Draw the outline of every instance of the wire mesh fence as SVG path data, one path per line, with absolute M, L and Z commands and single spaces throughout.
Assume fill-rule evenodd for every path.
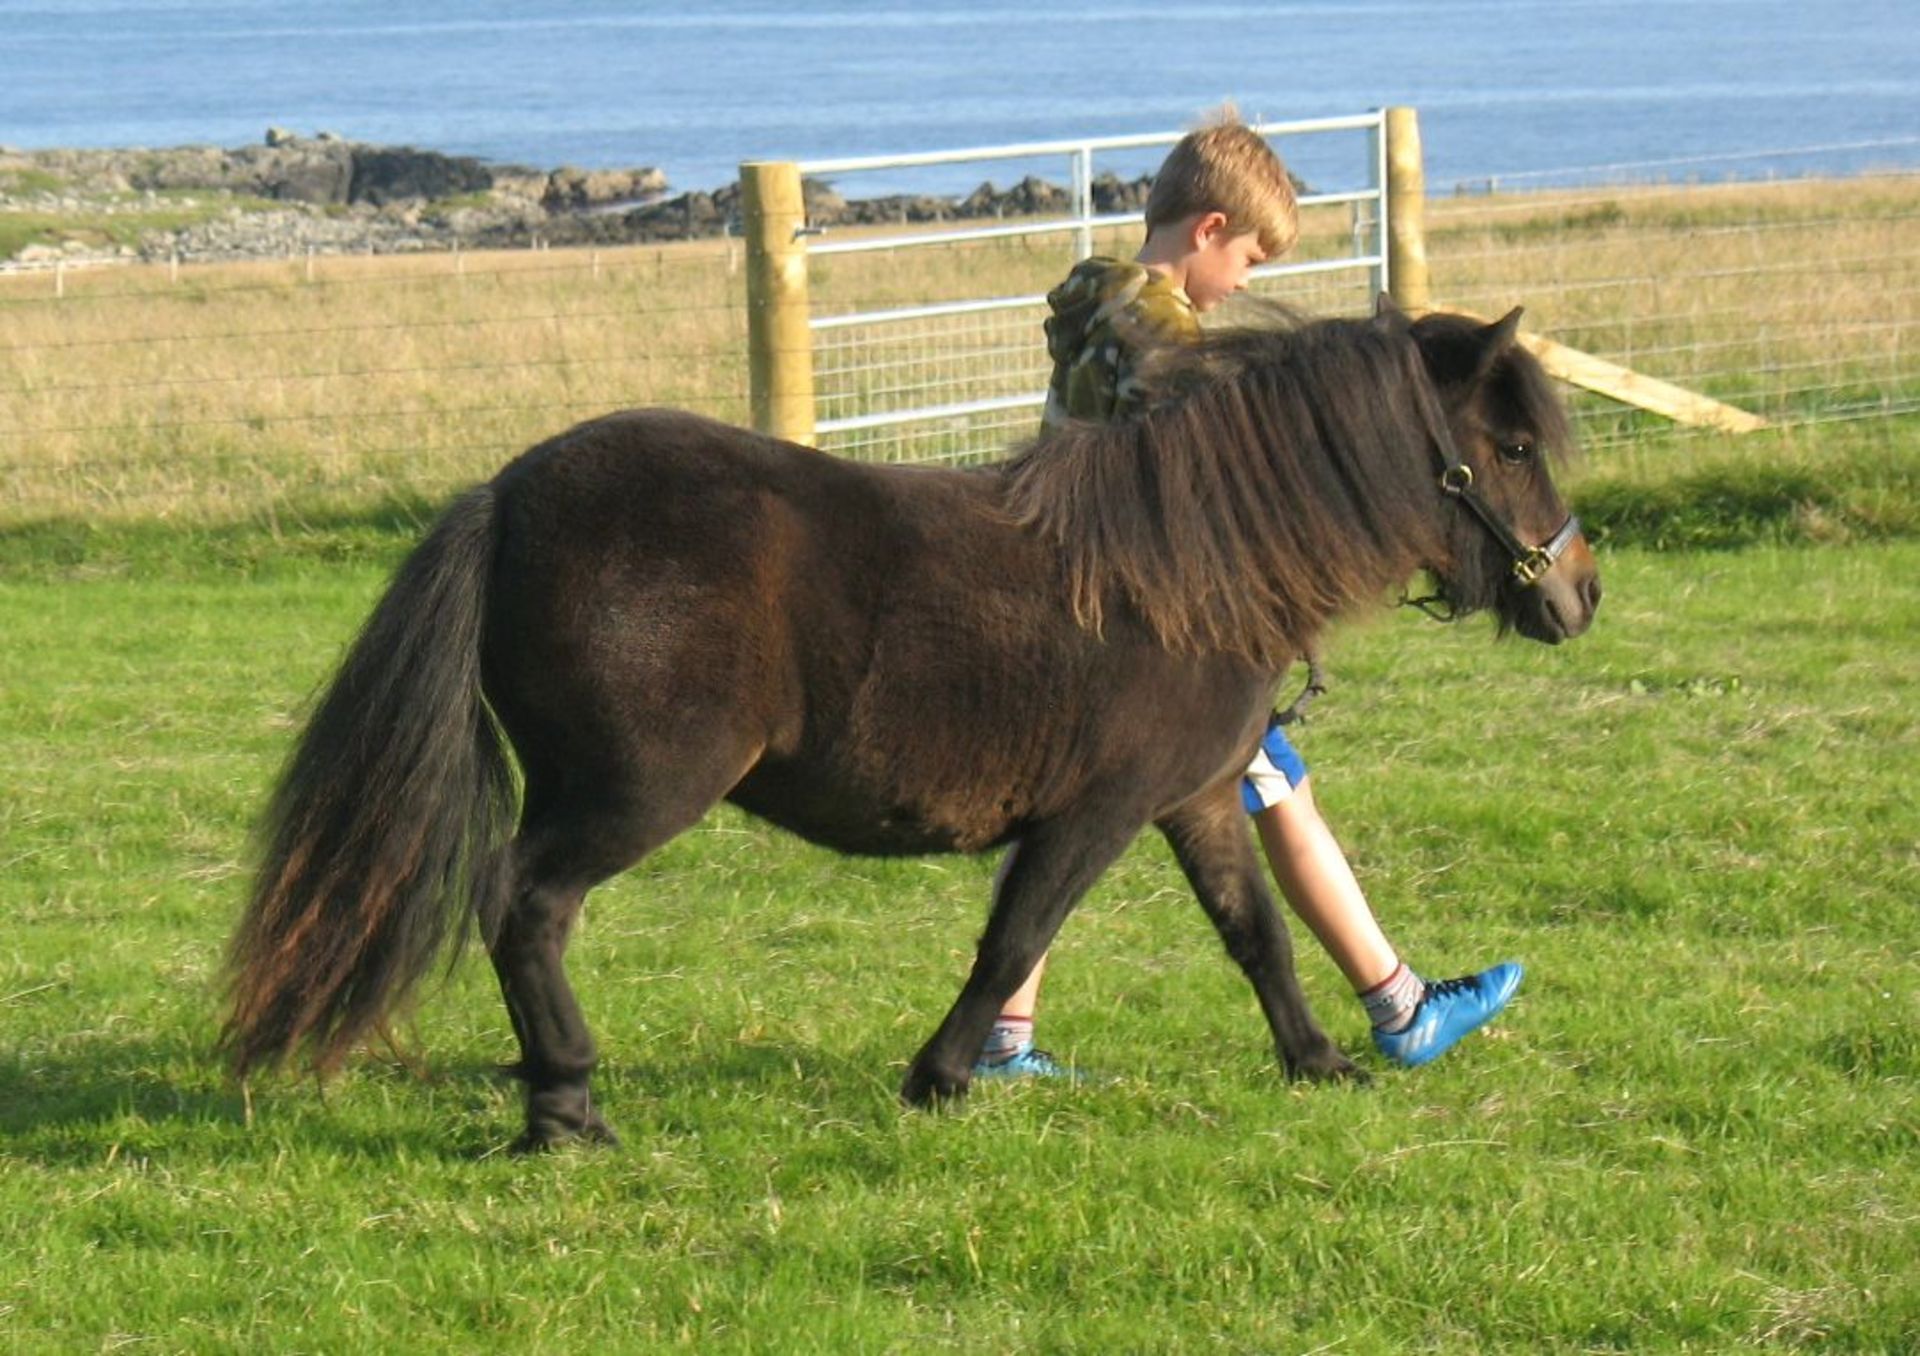
M 1524 303 L 1527 327 L 1571 346 L 1785 424 L 1882 417 L 1920 410 L 1920 356 L 1915 347 L 1915 295 L 1920 289 L 1920 175 L 1902 171 L 1840 179 L 1618 185 L 1446 198 L 1429 203 L 1427 224 L 1435 303 L 1489 313 Z M 1641 436 L 1655 424 L 1652 416 L 1582 393 L 1574 403 L 1586 443 L 1601 447 Z
M 1096 206 L 1092 186 L 1108 155 L 1164 155 L 1179 132 L 1081 142 L 1042 143 L 923 155 L 801 164 L 798 173 L 893 172 L 904 166 L 1023 163 L 1037 156 L 1065 157 L 1074 186 L 1058 214 L 1016 223 L 828 238 L 809 251 L 814 417 L 807 425 L 822 447 L 848 456 L 915 461 L 967 461 L 997 455 L 1037 429 L 1051 363 L 1042 338 L 1049 289 L 1090 253 L 1132 256 L 1141 234 L 1139 207 Z M 1302 193 L 1303 245 L 1287 260 L 1262 271 L 1261 292 L 1307 308 L 1324 308 L 1343 293 L 1368 297 L 1384 276 L 1387 114 L 1376 113 L 1256 126 L 1254 130 L 1325 168 L 1334 181 Z

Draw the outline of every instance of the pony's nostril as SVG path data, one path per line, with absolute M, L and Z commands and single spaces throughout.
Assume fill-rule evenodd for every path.
M 1596 574 L 1583 583 L 1581 590 L 1581 595 L 1589 613 L 1596 611 L 1600 603 L 1602 595 L 1602 585 Z

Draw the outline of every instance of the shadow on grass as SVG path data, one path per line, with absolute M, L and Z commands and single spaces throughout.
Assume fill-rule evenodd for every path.
M 1814 1059 L 1858 1082 L 1897 1081 L 1910 1082 L 1920 1081 L 1920 1034 L 1895 1022 L 1885 1027 L 1866 1030 L 1854 1029 L 1831 1033 L 1814 1042 L 1812 1049 Z
M 135 1124 L 212 1126 L 243 1123 L 245 1103 L 237 1086 L 222 1081 L 212 1062 L 177 1041 L 108 1039 L 82 1043 L 63 1042 L 63 1052 L 53 1056 L 18 1055 L 0 1065 L 0 1137 L 13 1142 L 33 1141 L 32 1158 L 90 1157 L 99 1132 Z M 72 1142 L 74 1155 L 62 1155 L 62 1145 Z
M 175 1040 L 102 1038 L 45 1057 L 19 1056 L 0 1064 L 0 1153 L 48 1166 L 98 1164 L 105 1156 L 271 1158 L 295 1144 L 323 1153 L 470 1161 L 497 1155 L 522 1129 L 521 1087 L 501 1065 L 471 1059 L 398 1061 L 368 1054 L 324 1086 L 313 1078 L 286 1073 L 257 1077 L 245 1093 L 210 1053 Z M 786 1043 L 743 1043 L 720 1050 L 685 1048 L 643 1063 L 611 1062 L 596 1075 L 596 1097 L 618 1130 L 623 1120 L 658 1131 L 699 1131 L 706 1116 L 724 1120 L 733 1102 L 782 1105 L 797 1117 L 867 1122 L 893 1119 L 900 1069 Z
M 103 1156 L 271 1157 L 304 1139 L 318 1152 L 473 1160 L 499 1147 L 482 1139 L 502 1103 L 498 1090 L 488 1097 L 488 1084 L 506 1085 L 490 1065 L 452 1071 L 367 1062 L 333 1084 L 283 1073 L 257 1078 L 244 1090 L 211 1053 L 175 1041 L 102 1039 L 47 1057 L 20 1057 L 0 1065 L 0 1152 L 49 1166 L 99 1163 Z M 417 1093 L 417 1108 L 406 1104 Z

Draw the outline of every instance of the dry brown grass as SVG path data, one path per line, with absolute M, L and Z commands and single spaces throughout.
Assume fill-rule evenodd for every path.
M 320 260 L 310 273 L 305 263 L 233 265 L 183 271 L 175 283 L 166 269 L 122 269 L 68 277 L 64 300 L 47 300 L 45 277 L 7 279 L 0 289 L 0 347 L 7 353 L 0 422 L 11 434 L 4 468 L 15 512 L 222 514 L 313 491 L 377 494 L 401 486 L 430 491 L 486 474 L 518 450 L 581 418 L 634 403 L 673 403 L 739 420 L 746 413 L 745 332 L 736 249 L 704 244 L 666 249 Z
M 368 499 L 403 489 L 431 494 L 489 473 L 516 451 L 581 418 L 622 406 L 670 403 L 738 421 L 747 418 L 744 281 L 737 242 L 608 250 L 364 258 L 68 274 L 59 298 L 48 275 L 0 277 L 0 475 L 8 519 L 127 514 L 216 519 L 314 495 Z M 1920 180 L 1907 176 L 1829 182 L 1608 189 L 1435 200 L 1427 212 L 1435 302 L 1490 311 L 1525 302 L 1532 329 L 1779 417 L 1818 418 L 1915 407 L 1920 384 L 1912 349 Z M 815 350 L 824 417 L 1033 391 L 1046 376 L 1037 309 L 821 335 Z M 818 258 L 812 277 L 818 314 L 958 298 L 1043 293 L 1069 266 L 1070 235 Z M 1031 409 L 989 419 L 938 423 L 839 444 L 861 455 L 963 455 L 1006 445 L 1032 428 Z M 1309 311 L 1356 311 L 1368 302 L 1365 277 L 1353 272 L 1290 280 L 1268 290 Z M 1305 222 L 1302 256 L 1342 253 L 1351 226 L 1344 209 L 1319 209 Z M 1618 440 L 1637 425 L 1588 407 L 1589 440 Z M 1128 250 L 1125 235 L 1108 235 L 1098 248 Z

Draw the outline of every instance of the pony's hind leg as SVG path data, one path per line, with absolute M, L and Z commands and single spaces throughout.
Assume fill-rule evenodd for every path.
M 585 896 L 592 887 L 627 868 L 694 823 L 731 783 L 711 769 L 736 764 L 725 757 L 702 763 L 676 786 L 651 785 L 646 793 L 602 794 L 591 799 L 546 797 L 530 780 L 521 829 L 512 846 L 515 879 L 510 903 L 489 940 L 489 950 L 522 1055 L 510 1071 L 527 1085 L 527 1123 L 516 1151 L 540 1150 L 572 1139 L 615 1143 L 615 1136 L 592 1103 L 588 1081 L 597 1061 L 597 1048 L 564 970 L 564 952 Z
M 1227 783 L 1187 803 L 1158 822 L 1201 904 L 1229 952 L 1250 981 L 1270 1026 L 1278 1057 L 1289 1076 L 1308 1079 L 1365 1078 L 1359 1069 L 1345 1056 L 1314 1020 L 1297 979 L 1288 929 L 1267 888 L 1251 842 L 1235 783 Z
M 569 835 L 534 831 L 514 840 L 516 880 L 510 903 L 488 947 L 521 1054 L 509 1071 L 525 1083 L 527 1091 L 526 1128 L 514 1149 L 521 1152 L 547 1147 L 571 1138 L 615 1143 L 615 1136 L 590 1103 L 589 1077 L 597 1062 L 597 1049 L 564 969 L 564 952 L 585 896 L 593 885 L 622 869 Z M 648 849 L 643 845 L 631 856 L 634 861 Z

